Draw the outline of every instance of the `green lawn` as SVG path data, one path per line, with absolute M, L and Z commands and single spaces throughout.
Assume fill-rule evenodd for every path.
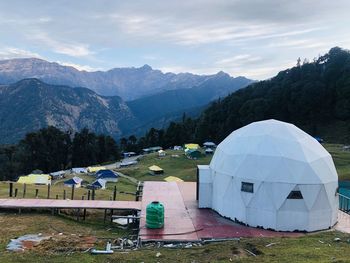
M 140 181 L 163 181 L 166 177 L 170 176 L 174 176 L 180 178 L 185 181 L 196 181 L 196 170 L 198 164 L 209 164 L 212 156 L 206 156 L 204 155 L 200 158 L 196 160 L 189 159 L 185 156 L 183 151 L 177 151 L 167 150 L 167 155 L 164 157 L 158 157 L 158 153 L 154 153 L 143 156 L 138 164 L 132 167 L 118 170 L 125 174 L 135 178 Z M 164 175 L 154 175 L 154 176 L 149 173 L 148 167 L 152 165 L 156 165 L 160 167 L 164 170 Z M 172 155 L 178 155 L 178 157 L 172 157 Z
M 332 156 L 333 159 L 338 173 L 339 179 L 341 181 L 346 180 L 350 180 L 350 151 L 345 151 L 342 149 L 343 145 L 337 144 L 324 144 L 325 148 L 329 151 Z

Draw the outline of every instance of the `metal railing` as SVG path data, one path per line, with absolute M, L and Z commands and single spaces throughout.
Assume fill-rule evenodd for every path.
M 344 195 L 338 193 L 339 199 L 339 210 L 340 210 L 346 213 L 350 214 L 350 198 Z

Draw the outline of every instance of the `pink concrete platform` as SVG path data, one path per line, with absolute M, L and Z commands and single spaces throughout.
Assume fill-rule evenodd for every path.
M 338 213 L 338 221 L 334 228 L 335 229 L 341 232 L 346 233 L 350 233 L 350 215 L 346 213 L 339 210 Z
M 196 183 L 188 182 L 144 182 L 140 227 L 140 237 L 142 241 L 198 241 L 203 239 L 220 238 L 251 237 L 283 237 L 281 236 L 296 237 L 304 234 L 299 233 L 279 232 L 243 226 L 232 221 L 224 218 L 210 209 L 199 209 L 196 200 Z M 151 201 L 160 201 L 165 206 L 165 224 L 163 229 L 147 229 L 145 225 L 146 207 Z
M 65 208 L 76 209 L 102 209 L 137 210 L 141 210 L 141 202 L 131 201 L 110 201 L 88 200 L 68 200 L 46 199 L 0 199 L 0 208 L 57 208 L 61 209 Z

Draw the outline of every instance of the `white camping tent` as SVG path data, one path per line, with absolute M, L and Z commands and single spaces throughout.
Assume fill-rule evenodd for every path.
M 87 169 L 82 167 L 75 167 L 71 169 L 71 173 L 77 173 L 75 174 L 83 173 L 87 173 Z
M 294 125 L 274 120 L 267 120 L 253 123 L 231 133 L 217 148 L 209 166 L 199 166 L 199 207 L 212 208 L 222 215 L 255 227 L 269 228 L 282 231 L 314 231 L 331 227 L 337 222 L 338 200 L 337 192 L 338 176 L 332 158 L 320 143 Z

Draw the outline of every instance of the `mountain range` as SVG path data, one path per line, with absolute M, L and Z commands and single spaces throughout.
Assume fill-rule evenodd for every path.
M 74 87 L 85 87 L 90 89 L 103 96 L 120 96 L 124 101 L 134 100 L 148 95 L 152 95 L 163 91 L 192 88 L 203 83 L 207 80 L 213 77 L 213 75 L 197 75 L 189 73 L 181 73 L 177 74 L 171 73 L 164 73 L 159 70 L 152 69 L 149 65 L 145 65 L 139 68 L 116 68 L 106 71 L 96 71 L 92 72 L 84 71 L 80 71 L 75 68 L 70 66 L 66 66 L 36 58 L 24 58 L 22 59 L 13 59 L 0 61 L 0 84 L 12 84 L 23 79 L 30 78 L 36 78 L 48 83 L 58 85 L 64 85 Z
M 166 127 L 170 121 L 176 121 L 185 113 L 189 116 L 198 116 L 203 109 L 210 103 L 252 83 L 252 80 L 242 77 L 234 78 L 223 72 L 208 76 L 199 76 L 188 73 L 178 74 L 168 73 L 164 74 L 160 71 L 152 69 L 148 66 L 137 68 L 116 69 L 106 72 L 87 72 L 37 59 L 17 59 L 0 61 L 0 115 L 0 143 L 14 143 L 21 139 L 27 133 L 50 125 L 73 132 L 78 131 L 85 127 L 97 133 L 109 134 L 117 139 L 123 136 L 128 136 L 132 134 L 141 135 L 151 127 L 160 128 Z M 125 90 L 135 91 L 133 86 L 139 78 L 145 87 L 144 94 L 151 91 L 152 95 L 143 95 L 136 99 L 127 101 L 120 96 L 100 95 L 117 90 L 118 86 L 113 86 L 110 90 L 102 85 L 98 86 L 105 91 L 99 93 L 92 89 L 80 87 L 76 84 L 68 85 L 63 83 L 77 83 L 79 79 L 82 83 L 89 84 L 91 74 L 108 74 L 114 71 L 118 72 L 115 76 L 123 72 L 123 80 L 130 79 L 130 83 L 126 81 L 123 85 L 130 84 Z M 165 89 L 159 88 L 161 82 L 173 76 L 178 81 L 168 82 Z M 150 89 L 147 78 L 153 78 L 153 82 L 159 85 L 154 89 Z M 97 78 L 89 85 L 85 85 L 91 87 L 98 83 Z M 127 98 L 132 97 L 130 92 Z M 28 75 L 32 78 L 24 78 Z M 105 81 L 102 75 L 101 80 Z

